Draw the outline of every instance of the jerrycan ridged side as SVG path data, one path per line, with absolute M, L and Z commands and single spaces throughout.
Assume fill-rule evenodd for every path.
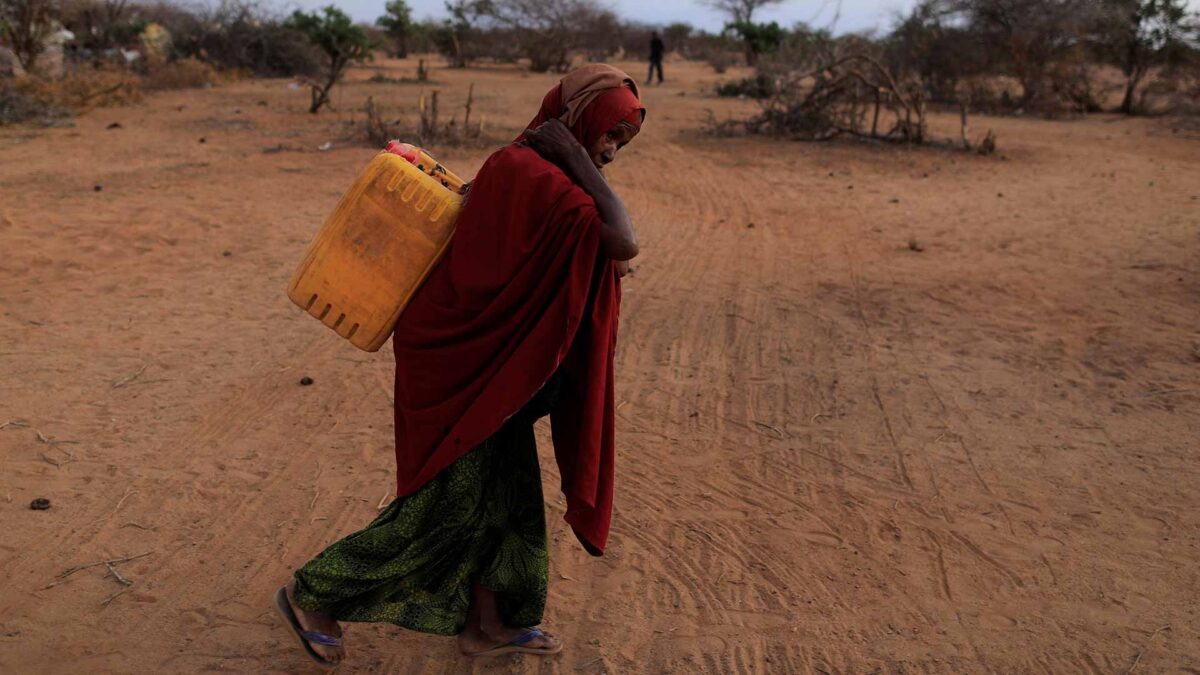
M 459 191 L 462 181 L 422 152 L 420 167 L 392 153 L 380 152 L 360 174 L 310 244 L 289 285 L 287 294 L 294 303 L 364 351 L 377 351 L 389 337 L 401 313 L 449 245 L 463 198 Z

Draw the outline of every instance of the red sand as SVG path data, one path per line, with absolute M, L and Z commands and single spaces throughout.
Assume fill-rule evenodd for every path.
M 701 94 L 717 78 L 698 64 L 670 69 L 671 83 L 648 91 L 648 127 L 611 171 L 639 226 L 643 253 L 627 283 L 618 364 L 619 500 L 610 556 L 590 559 L 565 530 L 548 445 L 542 447 L 553 544 L 548 624 L 568 645 L 559 658 L 466 662 L 448 640 L 372 625 L 348 626 L 351 659 L 341 672 L 1077 673 L 1200 672 L 1198 545 L 1200 397 L 1198 226 L 1200 222 L 1200 139 L 1172 133 L 1163 121 L 1094 117 L 1080 122 L 975 118 L 974 131 L 995 128 L 1004 160 L 941 150 L 708 138 L 698 131 L 705 114 L 752 108 Z M 387 106 L 415 106 L 417 85 L 359 83 L 335 91 L 340 112 L 307 116 L 308 94 L 274 80 L 151 95 L 139 106 L 90 112 L 69 129 L 0 129 L 0 421 L 27 422 L 0 429 L 0 672 L 299 672 L 308 664 L 268 608 L 271 592 L 322 546 L 368 522 L 393 485 L 389 353 L 360 353 L 287 303 L 284 286 L 308 239 L 373 149 L 341 142 L 368 93 Z M 506 138 L 530 117 L 553 77 L 495 69 L 435 73 L 446 110 L 461 104 L 469 81 L 495 138 Z M 124 589 L 99 565 L 46 589 L 71 565 L 150 552 L 116 568 L 134 584 Z M 440 159 L 469 176 L 488 153 L 482 148 L 440 151 Z M 957 119 L 935 116 L 935 133 L 954 136 Z M 412 74 L 413 63 L 385 62 L 391 75 Z M 49 511 L 28 510 L 35 496 L 53 500 Z

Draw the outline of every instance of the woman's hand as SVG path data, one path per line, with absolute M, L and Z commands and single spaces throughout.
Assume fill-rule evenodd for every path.
M 571 175 L 570 169 L 574 168 L 581 157 L 590 161 L 584 148 L 574 137 L 568 128 L 559 119 L 552 119 L 525 133 L 525 137 L 529 146 L 542 157 L 567 171 Z
M 637 255 L 638 247 L 630 218 L 622 202 L 592 160 L 587 151 L 575 138 L 567 127 L 560 120 L 552 119 L 525 133 L 527 144 L 542 157 L 558 165 L 570 179 L 592 197 L 603 222 L 600 235 L 601 244 L 605 254 L 615 261 L 628 261 Z

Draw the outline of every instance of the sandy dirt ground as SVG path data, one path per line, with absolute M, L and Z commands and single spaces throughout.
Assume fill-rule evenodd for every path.
M 645 92 L 650 114 L 643 133 L 610 171 L 639 228 L 643 252 L 626 284 L 618 368 L 619 491 L 610 554 L 591 559 L 566 531 L 545 429 L 540 429 L 552 552 L 548 624 L 568 645 L 562 656 L 474 662 L 457 656 L 453 641 L 381 625 L 349 624 L 349 673 L 1128 673 L 1200 673 L 1200 275 L 1200 140 L 1157 120 L 974 120 L 975 134 L 995 128 L 1003 158 L 942 150 L 712 138 L 699 131 L 708 108 L 721 115 L 753 106 L 704 95 L 716 78 L 706 67 L 674 64 L 667 84 Z M 295 565 L 370 520 L 393 486 L 389 352 L 361 353 L 288 303 L 284 287 L 308 240 L 374 149 L 353 141 L 366 97 L 412 111 L 421 86 L 365 82 L 374 71 L 411 76 L 415 63 L 379 62 L 335 93 L 336 112 L 306 115 L 308 94 L 271 79 L 151 95 L 139 106 L 91 111 L 69 128 L 0 129 L 0 426 L 0 488 L 0 673 L 307 672 L 311 667 L 269 609 L 269 598 Z M 471 81 L 490 134 L 506 139 L 530 117 L 554 78 L 506 69 L 435 72 L 444 111 L 461 104 Z M 441 150 L 451 168 L 473 175 L 488 146 Z M 116 566 L 128 589 L 100 564 L 59 579 L 72 566 L 142 554 Z M 956 116 L 934 116 L 936 134 L 957 134 Z M 28 508 L 40 496 L 52 500 L 49 511 Z

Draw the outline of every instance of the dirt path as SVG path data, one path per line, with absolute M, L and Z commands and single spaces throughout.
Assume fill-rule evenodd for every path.
M 975 120 L 974 129 L 995 127 L 1006 160 L 930 150 L 712 139 L 697 132 L 708 107 L 721 114 L 745 105 L 699 95 L 715 76 L 699 66 L 682 66 L 671 84 L 648 91 L 648 128 L 612 171 L 640 230 L 643 254 L 625 288 L 619 366 L 619 497 L 610 556 L 590 559 L 565 530 L 548 444 L 542 447 L 553 551 L 548 625 L 569 643 L 562 657 L 474 663 L 456 657 L 452 642 L 373 625 L 350 625 L 352 659 L 341 672 L 1066 673 L 1200 672 L 1199 580 L 1200 294 L 1200 142 L 1156 122 L 1095 118 L 1080 122 Z M 209 90 L 157 94 L 140 106 L 91 112 L 70 129 L 0 129 L 0 426 L 0 473 L 0 672 L 303 672 L 307 664 L 269 611 L 268 598 L 294 565 L 370 519 L 392 484 L 389 355 L 356 352 L 287 303 L 283 287 L 308 238 L 373 150 L 342 142 L 365 96 L 412 107 L 417 86 L 356 83 L 341 89 L 341 113 L 304 115 L 308 95 L 279 81 L 249 81 Z M 553 78 L 497 70 L 435 73 L 448 110 L 476 83 L 477 105 L 497 139 L 511 135 L 531 114 Z M 99 565 L 45 588 L 72 565 L 148 553 L 116 567 L 133 585 L 125 589 Z M 471 175 L 487 154 L 482 148 L 440 152 L 451 167 Z M 934 120 L 940 134 L 957 132 L 950 116 Z M 53 500 L 49 511 L 28 510 L 35 496 Z M 389 61 L 380 67 L 399 75 L 413 66 Z

